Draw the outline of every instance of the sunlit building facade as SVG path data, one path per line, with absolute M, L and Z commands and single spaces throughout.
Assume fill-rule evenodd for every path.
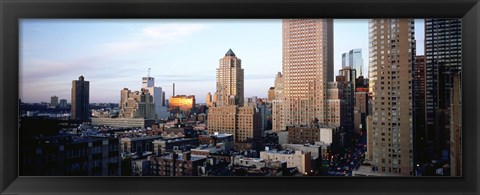
M 216 72 L 216 91 L 217 99 L 216 103 L 218 106 L 235 105 L 243 105 L 244 97 L 244 71 L 241 66 L 241 59 L 237 58 L 234 52 L 230 48 L 223 58 L 218 61 L 220 65 Z
M 185 96 L 187 95 L 176 95 L 178 96 L 174 96 L 170 97 L 170 109 L 173 110 L 177 109 L 185 113 L 190 113 L 194 107 L 195 105 L 195 96 L 193 95 Z
M 286 121 L 286 125 L 304 125 L 309 126 L 313 125 L 313 122 L 316 118 L 320 124 L 326 124 L 326 104 L 327 82 L 334 82 L 333 75 L 333 20 L 329 19 L 284 19 L 282 22 L 283 60 L 282 69 L 284 80 L 284 108 Z

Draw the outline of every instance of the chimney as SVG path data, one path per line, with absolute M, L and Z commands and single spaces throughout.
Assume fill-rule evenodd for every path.
M 173 83 L 173 96 L 175 96 L 175 83 Z

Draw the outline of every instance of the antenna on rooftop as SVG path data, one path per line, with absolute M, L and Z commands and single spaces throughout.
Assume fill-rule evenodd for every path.
M 148 71 L 148 77 L 150 77 L 150 72 L 151 68 L 149 66 Z

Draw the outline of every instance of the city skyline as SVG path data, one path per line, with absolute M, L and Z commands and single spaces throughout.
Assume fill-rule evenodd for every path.
M 273 86 L 276 73 L 282 71 L 281 20 L 276 20 L 22 20 L 20 27 L 20 98 L 25 102 L 47 102 L 52 95 L 70 101 L 70 81 L 82 75 L 91 82 L 91 103 L 116 103 L 120 100 L 119 91 L 124 88 L 137 89 L 141 87 L 141 78 L 148 75 L 148 68 L 152 68 L 150 75 L 155 78 L 157 86 L 162 87 L 168 97 L 172 96 L 172 83 L 176 84 L 176 94 L 195 95 L 199 103 L 204 103 L 207 92 L 215 92 L 215 71 L 220 55 L 231 49 L 243 60 L 242 66 L 245 70 L 245 97 L 257 96 L 266 98 L 269 87 Z M 334 70 L 332 74 L 337 75 L 341 65 L 341 54 L 355 48 L 363 49 L 364 72 L 368 72 L 368 20 L 335 20 L 334 22 Z M 423 20 L 415 20 L 417 47 L 417 55 L 423 54 L 423 26 Z

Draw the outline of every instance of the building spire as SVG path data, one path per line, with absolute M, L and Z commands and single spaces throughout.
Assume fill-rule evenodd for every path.
M 225 55 L 226 56 L 235 56 L 235 54 L 230 48 Z
M 148 71 L 148 77 L 150 77 L 150 72 L 151 68 L 149 66 Z

